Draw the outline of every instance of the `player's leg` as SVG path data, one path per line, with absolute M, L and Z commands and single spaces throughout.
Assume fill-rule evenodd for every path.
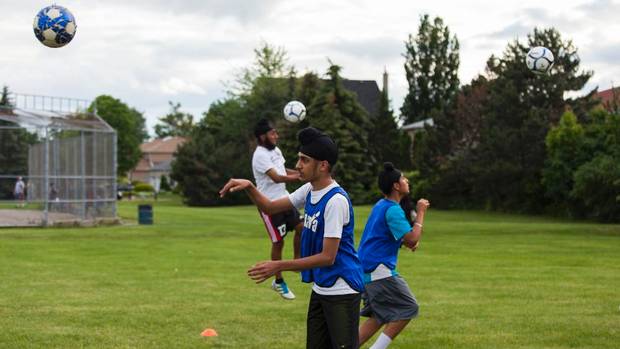
M 359 333 L 359 342 L 360 346 L 370 339 L 383 325 L 381 321 L 379 321 L 373 313 L 371 303 L 368 294 L 368 289 L 362 293 L 362 298 L 363 306 L 360 311 L 360 315 L 369 318 L 360 326 Z
M 372 306 L 373 313 L 376 317 L 386 324 L 383 331 L 371 347 L 373 349 L 382 349 L 387 348 L 394 338 L 405 328 L 412 318 L 417 316 L 419 308 L 415 298 L 404 279 L 399 276 L 391 277 L 374 281 L 366 285 L 366 292 L 369 296 L 370 303 Z
M 369 317 L 360 327 L 359 332 L 359 342 L 360 346 L 365 343 L 381 328 L 382 324 L 378 320 L 373 317 Z
M 286 217 L 287 217 L 286 221 L 287 225 L 286 229 L 289 231 L 294 230 L 295 234 L 293 239 L 294 254 L 294 258 L 297 259 L 301 257 L 301 234 L 303 227 L 303 220 L 300 215 L 299 211 L 294 208 L 288 212 Z
M 271 252 L 271 260 L 282 260 L 282 252 L 284 244 L 283 239 L 286 234 L 286 223 L 282 214 L 271 215 L 271 216 L 259 211 L 259 212 L 272 243 Z M 288 286 L 284 280 L 281 273 L 277 273 L 271 285 L 272 289 L 280 294 L 284 298 L 288 300 L 295 299 L 295 295 L 289 290 Z
M 385 327 L 383 331 L 383 333 L 389 337 L 392 340 L 406 327 L 411 320 L 412 319 L 407 319 L 405 320 L 400 320 L 388 323 Z
M 307 316 L 307 326 L 306 347 L 307 349 L 322 348 L 330 348 L 332 347 L 327 324 L 326 316 L 323 310 L 323 306 L 321 300 L 321 296 L 312 291 L 309 304 Z
M 358 292 L 357 294 L 353 294 L 330 296 L 323 296 L 322 301 L 323 308 L 333 348 L 359 348 L 359 309 L 361 296 Z
M 282 258 L 282 253 L 284 245 L 284 240 L 278 240 L 280 241 L 272 242 L 271 253 L 271 260 L 281 260 Z M 282 274 L 283 273 L 279 272 L 275 274 L 276 279 L 282 279 Z

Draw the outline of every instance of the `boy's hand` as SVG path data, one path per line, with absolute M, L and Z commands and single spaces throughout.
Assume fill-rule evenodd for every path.
M 430 203 L 428 200 L 421 198 L 423 199 L 419 199 L 417 203 L 416 210 L 418 213 L 425 212 L 430 205 Z
M 264 261 L 258 263 L 248 270 L 247 275 L 257 283 L 261 283 L 277 273 L 279 271 L 279 265 L 278 261 Z
M 237 179 L 231 178 L 219 192 L 220 197 L 224 197 L 228 192 L 233 192 L 246 189 L 252 185 L 252 182 L 248 180 L 244 179 Z

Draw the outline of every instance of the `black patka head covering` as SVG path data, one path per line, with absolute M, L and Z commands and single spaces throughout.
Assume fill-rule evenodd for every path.
M 334 166 L 338 158 L 338 150 L 337 146 L 330 136 L 315 128 L 311 127 L 304 128 L 298 134 L 298 138 L 300 145 L 298 151 L 317 160 L 327 160 L 331 166 Z

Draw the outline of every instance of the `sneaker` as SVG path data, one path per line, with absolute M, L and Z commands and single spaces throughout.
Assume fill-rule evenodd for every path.
M 295 299 L 295 296 L 292 291 L 290 291 L 286 283 L 287 282 L 277 283 L 273 280 L 271 285 L 272 289 L 280 294 L 280 296 L 284 298 L 284 299 L 291 300 Z

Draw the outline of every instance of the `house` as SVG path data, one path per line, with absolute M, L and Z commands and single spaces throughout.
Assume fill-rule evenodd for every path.
M 410 154 L 413 154 L 414 145 L 415 141 L 415 136 L 418 131 L 424 130 L 426 126 L 434 127 L 434 121 L 431 117 L 426 119 L 422 120 L 408 124 L 403 125 L 400 129 L 407 133 L 411 141 L 410 148 Z
M 129 179 L 132 181 L 136 180 L 148 183 L 154 187 L 157 192 L 159 189 L 161 176 L 165 176 L 170 180 L 171 164 L 174 159 L 174 155 L 180 145 L 186 142 L 186 139 L 182 137 L 167 137 L 162 139 L 156 139 L 150 142 L 144 143 L 140 146 L 142 153 L 142 157 L 134 169 L 129 174 Z
M 595 97 L 599 98 L 603 107 L 610 112 L 614 112 L 620 110 L 620 86 L 615 88 L 611 88 L 597 93 Z
M 343 79 L 342 82 L 344 88 L 356 94 L 358 102 L 368 113 L 371 116 L 375 116 L 379 113 L 381 94 L 377 83 L 373 80 L 351 80 Z M 387 72 L 384 75 L 384 89 L 387 84 Z

